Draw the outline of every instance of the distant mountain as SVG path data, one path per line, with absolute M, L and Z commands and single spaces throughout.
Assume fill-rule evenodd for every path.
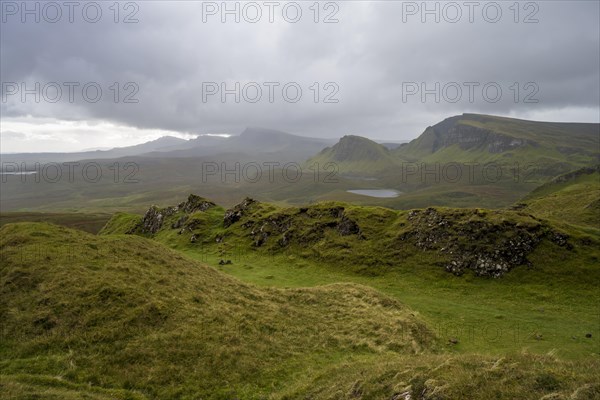
M 171 151 L 183 147 L 190 141 L 171 136 L 164 136 L 155 140 L 136 145 L 123 147 L 117 147 L 106 150 L 85 151 L 68 153 L 24 153 L 2 154 L 2 162 L 37 162 L 41 163 L 56 162 L 66 162 L 90 159 L 110 159 L 129 156 L 135 156 L 152 152 L 165 151 Z
M 108 158 L 112 158 L 115 155 L 121 155 L 125 156 L 132 155 L 138 155 L 155 151 L 170 151 L 184 146 L 190 141 L 172 136 L 164 136 L 155 140 L 132 146 L 122 147 L 121 148 L 117 147 L 107 151 Z
M 321 166 L 331 162 L 336 164 L 339 172 L 361 175 L 371 175 L 396 166 L 396 161 L 388 149 L 388 148 L 369 139 L 363 137 L 351 135 L 343 136 L 334 146 L 325 148 L 315 156 L 308 160 L 307 164 L 319 163 Z
M 410 142 L 391 146 L 387 143 L 379 144 L 368 139 L 357 136 L 344 136 L 336 146 L 324 149 L 308 162 L 334 162 L 338 165 L 340 172 L 350 172 L 354 174 L 371 174 L 400 167 L 403 162 L 428 163 L 460 163 L 477 162 L 482 164 L 493 162 L 507 165 L 519 162 L 524 166 L 535 162 L 546 177 L 556 176 L 581 167 L 596 164 L 600 159 L 600 124 L 588 123 L 566 123 L 540 122 L 477 114 L 465 114 L 451 117 L 425 129 L 421 135 Z
M 148 142 L 133 146 L 119 147 L 103 151 L 94 151 L 67 153 L 26 153 L 2 154 L 2 162 L 25 162 L 34 163 L 63 162 L 96 159 L 109 159 L 136 156 L 146 156 L 156 158 L 174 158 L 227 155 L 231 158 L 238 158 L 242 160 L 290 162 L 291 161 L 302 162 L 325 147 L 334 143 L 336 139 L 324 139 L 299 136 L 271 129 L 257 128 L 246 128 L 241 134 L 228 137 L 205 135 L 200 135 L 194 139 L 188 140 L 167 136 Z
M 184 149 L 166 153 L 157 154 L 157 156 L 168 157 L 181 157 L 212 156 L 222 154 L 235 154 L 241 159 L 251 159 L 257 161 L 272 161 L 285 162 L 294 161 L 299 162 L 305 160 L 319 151 L 324 147 L 334 143 L 334 139 L 324 139 L 299 136 L 280 131 L 265 128 L 247 127 L 240 135 L 236 135 L 226 138 L 201 136 L 188 142 Z
M 540 162 L 546 164 L 561 164 L 563 172 L 599 161 L 599 148 L 600 124 L 586 123 L 568 123 L 540 122 L 477 114 L 464 114 L 448 118 L 433 126 L 428 127 L 419 137 L 395 150 L 393 154 L 405 160 L 413 161 L 467 162 L 476 161 L 482 162 L 515 161 Z

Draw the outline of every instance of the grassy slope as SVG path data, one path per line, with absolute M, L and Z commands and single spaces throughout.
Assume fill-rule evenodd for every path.
M 541 165 L 548 164 L 560 164 L 583 165 L 592 163 L 597 160 L 599 147 L 598 137 L 599 131 L 599 124 L 556 123 L 531 121 L 493 116 L 473 114 L 465 114 L 461 116 L 453 117 L 425 130 L 424 134 L 407 145 L 398 148 L 394 152 L 397 156 L 409 159 L 416 159 L 429 162 L 493 162 L 508 163 L 519 162 L 523 163 L 534 162 Z M 461 150 L 458 145 L 443 147 L 434 152 L 432 147 L 436 139 L 436 129 L 443 133 L 456 126 L 463 126 L 481 129 L 484 132 L 491 132 L 517 139 L 531 140 L 536 145 L 529 145 L 500 153 L 489 153 L 487 145 L 465 150 Z M 558 148 L 571 150 L 575 153 L 561 152 Z
M 23 395 L 37 384 L 60 393 L 77 390 L 78 385 L 90 385 L 84 390 L 95 391 L 113 390 L 116 397 L 128 397 L 117 393 L 122 390 L 154 398 L 197 397 L 209 398 L 256 397 L 281 390 L 287 385 L 311 376 L 320 365 L 340 362 L 351 357 L 368 359 L 377 355 L 404 356 L 420 352 L 433 344 L 434 337 L 409 309 L 369 288 L 350 284 L 338 284 L 316 288 L 287 290 L 259 288 L 242 283 L 153 242 L 136 236 L 94 236 L 52 225 L 39 223 L 6 224 L 0 231 L 2 255 L 2 303 L 0 313 L 3 325 L 0 367 L 3 375 L 2 387 L 15 395 Z
M 326 148 L 306 162 L 306 166 L 318 165 L 322 168 L 328 164 L 333 164 L 341 174 L 355 174 L 361 176 L 366 175 L 373 176 L 396 166 L 397 161 L 386 147 L 363 137 L 349 135 L 342 138 L 334 146 Z
M 541 217 L 583 226 L 600 227 L 600 174 L 599 169 L 582 169 L 566 175 L 561 176 L 533 191 L 520 202 L 524 211 L 533 213 Z
M 524 353 L 501 357 L 463 355 L 437 348 L 432 334 L 411 312 L 397 301 L 366 287 L 348 283 L 297 289 L 261 288 L 239 282 L 150 240 L 134 236 L 109 235 L 98 237 L 47 224 L 24 223 L 7 225 L 0 229 L 2 257 L 2 303 L 0 314 L 3 321 L 0 389 L 7 398 L 45 398 L 68 399 L 216 398 L 329 399 L 349 398 L 382 399 L 410 393 L 412 398 L 536 399 L 549 394 L 583 400 L 600 398 L 600 387 L 594 373 L 600 366 L 597 358 L 568 362 L 553 357 Z
M 85 231 L 91 233 L 98 233 L 106 224 L 111 218 L 111 214 L 70 213 L 53 213 L 31 212 L 8 212 L 0 214 L 0 227 L 8 223 L 21 222 L 47 222 Z
M 423 251 L 408 244 L 399 246 L 397 237 L 409 228 L 408 213 L 381 208 L 351 206 L 338 203 L 312 205 L 308 214 L 322 214 L 322 219 L 307 219 L 294 208 L 281 208 L 268 204 L 258 204 L 253 211 L 228 228 L 223 228 L 223 209 L 218 207 L 195 215 L 190 219 L 196 226 L 193 231 L 199 241 L 190 244 L 191 231 L 180 234 L 169 226 L 179 215 L 172 216 L 153 238 L 243 280 L 264 286 L 301 287 L 346 281 L 369 285 L 403 301 L 423 314 L 431 326 L 446 340 L 455 335 L 462 341 L 455 349 L 462 352 L 480 352 L 494 354 L 522 351 L 525 347 L 537 352 L 556 350 L 563 357 L 580 358 L 600 354 L 599 341 L 597 285 L 600 281 L 600 271 L 597 267 L 600 252 L 595 245 L 600 239 L 598 230 L 545 222 L 541 223 L 567 235 L 575 248 L 568 250 L 544 239 L 529 257 L 533 267 L 518 266 L 499 280 L 477 278 L 470 274 L 455 278 L 439 265 L 447 262 L 447 256 L 434 251 Z M 471 224 L 481 220 L 500 227 L 510 224 L 524 226 L 539 224 L 534 218 L 520 212 L 480 210 L 476 213 L 461 210 L 439 209 L 451 222 Z M 277 242 L 283 237 L 275 232 L 258 248 L 249 232 L 263 226 L 261 221 L 276 220 L 282 216 L 292 216 L 294 229 L 289 246 L 283 247 Z M 352 235 L 342 237 L 333 228 L 324 228 L 320 237 L 320 223 L 329 223 L 328 210 L 333 206 L 345 206 L 345 213 L 358 223 L 367 240 L 361 240 Z M 122 216 L 107 225 L 106 233 L 114 232 Z M 232 265 L 218 266 L 220 259 L 233 261 Z M 594 334 L 592 339 L 583 338 L 587 332 Z M 544 337 L 541 341 L 534 337 L 538 333 Z M 266 225 L 263 230 L 272 229 Z

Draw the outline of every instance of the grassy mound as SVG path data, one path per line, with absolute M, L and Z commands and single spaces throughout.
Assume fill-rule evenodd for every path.
M 186 258 L 158 243 L 141 237 L 116 235 L 95 236 L 44 223 L 6 224 L 0 231 L 0 249 L 2 254 L 0 318 L 3 322 L 0 369 L 3 389 L 24 398 L 28 393 L 46 393 L 50 396 L 67 398 L 80 389 L 91 392 L 90 398 L 101 398 L 126 391 L 128 398 L 258 398 L 283 389 L 288 385 L 304 379 L 322 366 L 349 360 L 353 357 L 403 356 L 422 352 L 434 344 L 434 336 L 410 309 L 372 289 L 354 284 L 338 284 L 306 289 L 266 289 L 244 284 L 209 267 Z
M 207 248 L 225 254 L 233 248 L 259 252 L 263 254 L 292 254 L 369 275 L 377 275 L 402 268 L 417 259 L 421 265 L 435 265 L 457 275 L 470 271 L 479 276 L 499 277 L 517 267 L 536 267 L 528 257 L 543 243 L 561 257 L 579 257 L 578 249 L 586 250 L 598 243 L 598 237 L 571 227 L 542 220 L 526 212 L 505 210 L 429 208 L 424 210 L 398 211 L 377 207 L 356 206 L 337 202 L 325 202 L 305 207 L 283 208 L 249 199 L 226 211 L 197 196 L 191 195 L 188 201 L 174 207 L 159 208 L 152 206 L 142 219 L 128 214 L 116 215 L 105 228 L 106 232 L 134 233 L 152 237 L 175 248 L 203 250 Z M 212 205 L 203 210 L 186 211 L 184 206 L 192 198 Z

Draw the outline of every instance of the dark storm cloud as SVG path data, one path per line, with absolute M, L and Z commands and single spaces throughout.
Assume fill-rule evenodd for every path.
M 23 103 L 18 95 L 7 96 L 1 105 L 3 120 L 25 116 L 66 120 L 102 120 L 136 127 L 191 132 L 238 132 L 248 125 L 271 127 L 306 135 L 339 136 L 350 132 L 377 138 L 406 139 L 416 136 L 426 126 L 455 113 L 474 112 L 528 117 L 556 113 L 556 119 L 569 119 L 571 115 L 594 121 L 599 117 L 599 2 L 533 2 L 538 9 L 521 9 L 516 24 L 509 2 L 501 3 L 502 17 L 496 24 L 486 21 L 481 10 L 487 3 L 481 2 L 470 24 L 463 2 L 457 2 L 463 14 L 460 22 L 450 23 L 442 15 L 438 24 L 430 14 L 423 24 L 420 13 L 402 16 L 408 2 L 338 2 L 337 23 L 313 23 L 312 3 L 301 3 L 303 15 L 299 23 L 287 23 L 276 10 L 274 23 L 267 22 L 267 8 L 259 1 L 264 15 L 258 23 L 220 21 L 220 15 L 210 16 L 202 22 L 202 2 L 138 2 L 137 23 L 115 23 L 108 3 L 102 3 L 103 17 L 98 23 L 88 23 L 76 12 L 73 24 L 64 19 L 56 23 L 20 21 L 20 15 L 5 15 L 1 28 L 1 82 L 26 82 L 28 87 L 49 82 L 95 82 L 104 90 L 101 102 L 87 102 L 76 89 L 74 103 L 62 100 L 54 104 L 43 99 L 37 104 L 30 95 Z M 267 100 L 267 88 L 263 86 L 263 99 L 257 103 L 234 102 L 231 94 L 223 104 L 216 95 L 203 102 L 203 82 L 249 83 L 279 82 L 273 104 Z M 462 98 L 455 103 L 428 94 L 423 103 L 419 94 L 402 98 L 409 82 L 432 88 L 454 82 L 463 88 Z M 288 82 L 297 82 L 304 92 L 298 103 L 285 102 L 280 87 Z M 482 86 L 491 82 L 503 89 L 501 100 L 492 103 L 482 96 Z M 322 103 L 323 97 L 336 87 L 323 88 L 328 81 L 337 84 L 339 103 Z M 122 86 L 132 81 L 140 90 L 133 96 L 139 103 L 123 104 L 124 96 L 136 88 Z M 468 89 L 463 82 L 478 82 L 473 102 L 468 102 Z M 311 86 L 318 81 L 320 101 L 314 104 Z M 110 87 L 115 81 L 121 86 L 117 103 Z M 532 11 L 538 23 L 522 23 Z M 536 91 L 533 104 L 523 102 L 525 96 Z M 335 9 L 320 10 L 320 19 Z M 515 101 L 515 81 L 519 89 L 519 98 Z M 456 97 L 450 86 L 448 96 Z M 119 19 L 128 13 L 122 8 Z M 448 3 L 437 3 L 440 10 Z

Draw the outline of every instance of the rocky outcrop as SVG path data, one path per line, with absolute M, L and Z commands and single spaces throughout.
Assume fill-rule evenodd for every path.
M 258 203 L 251 199 L 246 199 L 225 213 L 224 226 L 228 227 L 242 220 L 241 228 L 245 229 L 255 247 L 261 247 L 271 239 L 281 247 L 289 246 L 293 241 L 297 244 L 306 244 L 313 243 L 324 238 L 327 230 L 336 230 L 340 236 L 356 235 L 363 239 L 360 226 L 345 213 L 344 207 L 340 206 L 321 207 L 299 208 L 295 213 L 287 211 L 263 216 L 260 209 L 250 211 L 253 206 Z
M 230 226 L 240 220 L 245 213 L 250 209 L 252 205 L 257 203 L 256 200 L 246 197 L 243 201 L 232 208 L 226 211 L 224 216 L 223 223 L 224 227 L 226 228 Z
M 180 203 L 176 206 L 160 208 L 154 205 L 149 208 L 138 225 L 135 226 L 129 233 L 140 232 L 144 234 L 156 234 L 163 226 L 165 220 L 172 215 L 179 213 L 184 213 L 178 220 L 171 224 L 171 229 L 178 229 L 183 227 L 189 218 L 189 214 L 199 211 L 205 211 L 217 205 L 216 204 L 201 197 L 190 193 L 187 200 Z M 186 229 L 184 227 L 180 233 Z
M 443 133 L 440 133 L 440 147 L 445 147 L 457 144 L 464 150 L 486 146 L 488 153 L 500 153 L 529 145 L 536 146 L 535 142 L 524 139 L 513 137 L 477 127 L 458 123 Z
M 518 265 L 532 265 L 527 258 L 544 237 L 561 246 L 571 248 L 567 235 L 549 230 L 540 222 L 534 220 L 528 224 L 522 224 L 506 220 L 496 223 L 484 218 L 478 218 L 479 210 L 466 210 L 449 216 L 439 212 L 433 208 L 411 211 L 407 217 L 411 224 L 410 229 L 399 237 L 400 241 L 409 242 L 423 250 L 436 251 L 450 259 L 443 265 L 447 271 L 460 276 L 467 270 L 473 270 L 477 276 L 499 277 Z
M 358 235 L 361 233 L 360 228 L 356 222 L 349 218 L 343 213 L 337 226 L 337 229 L 341 236 Z
M 204 212 L 211 208 L 216 206 L 216 204 L 201 197 L 193 194 L 190 194 L 185 202 L 180 203 L 177 207 L 179 211 L 180 210 L 188 214 L 194 213 L 195 212 L 200 211 Z
M 166 217 L 174 214 L 175 210 L 172 208 L 168 208 L 160 209 L 156 206 L 152 205 L 145 214 L 137 228 L 144 234 L 154 234 L 158 232 L 161 228 Z

